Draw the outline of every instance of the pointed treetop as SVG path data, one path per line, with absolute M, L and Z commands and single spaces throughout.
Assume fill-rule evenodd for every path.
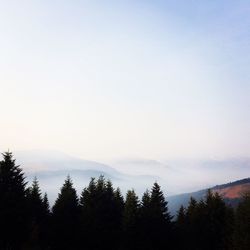
M 15 164 L 15 159 L 13 159 L 13 157 L 12 152 L 8 151 L 9 152 L 2 153 L 3 159 L 4 160 L 0 161 L 0 182 L 4 182 L 9 185 L 11 185 L 11 183 L 15 182 L 15 184 L 22 185 L 19 187 L 23 190 L 24 190 L 27 183 L 25 180 L 24 174 L 20 166 Z
M 98 179 L 97 180 L 97 190 L 99 191 L 103 191 L 105 188 L 105 180 L 104 175 L 100 175 Z
M 172 218 L 169 212 L 168 211 L 168 205 L 167 207 L 168 202 L 166 201 L 162 190 L 157 182 L 155 182 L 151 190 L 151 200 L 150 204 L 152 211 L 154 214 L 154 216 L 159 218 L 163 217 L 169 224 Z
M 142 205 L 143 207 L 147 207 L 150 206 L 151 197 L 150 194 L 149 190 L 147 189 L 144 193 L 142 197 Z
M 114 197 L 117 202 L 120 203 L 121 206 L 125 205 L 124 204 L 124 199 L 122 195 L 119 186 L 114 192 Z
M 47 214 L 51 213 L 50 212 L 49 201 L 48 200 L 47 193 L 45 193 L 42 200 L 43 207 Z
M 180 225 L 185 223 L 186 215 L 186 211 L 183 205 L 182 204 L 178 212 L 177 217 L 177 223 Z
M 32 183 L 31 192 L 34 194 L 41 195 L 41 191 L 39 185 L 39 181 L 38 183 L 37 177 L 34 177 L 34 179 Z
M 62 187 L 61 188 L 61 192 L 59 193 L 54 205 L 52 209 L 54 213 L 55 212 L 58 212 L 56 211 L 67 209 L 70 207 L 78 207 L 78 199 L 76 191 L 74 187 L 73 188 L 73 183 L 69 175 L 68 175 Z

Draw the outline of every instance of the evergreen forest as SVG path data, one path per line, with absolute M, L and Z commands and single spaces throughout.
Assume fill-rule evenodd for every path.
M 169 213 L 166 197 L 158 183 L 154 183 L 150 189 L 145 191 L 140 199 L 133 189 L 127 191 L 124 198 L 119 188 L 114 188 L 111 181 L 101 176 L 97 179 L 92 178 L 89 183 L 78 196 L 72 180 L 68 175 L 59 191 L 58 196 L 54 204 L 49 205 L 47 194 L 42 194 L 38 181 L 35 177 L 30 187 L 26 181 L 25 175 L 21 167 L 17 165 L 11 152 L 5 152 L 0 164 L 0 250 L 44 250 L 48 249 L 55 250 L 97 250 L 101 249 L 118 250 L 223 250 L 250 250 L 250 194 L 246 193 L 242 195 L 242 199 L 237 208 L 228 207 L 219 195 L 208 190 L 206 197 L 202 201 L 191 198 L 187 207 L 181 206 L 175 217 Z

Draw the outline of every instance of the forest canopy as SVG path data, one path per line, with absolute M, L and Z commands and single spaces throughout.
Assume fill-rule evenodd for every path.
M 39 180 L 35 178 L 29 187 L 26 181 L 24 173 L 21 167 L 17 165 L 11 152 L 5 152 L 0 163 L 0 218 L 1 226 L 0 249 L 56 249 L 85 249 L 89 250 L 106 249 L 117 250 L 142 249 L 155 250 L 159 249 L 184 250 L 250 250 L 250 194 L 244 194 L 240 203 L 236 209 L 227 206 L 221 196 L 208 190 L 206 198 L 198 201 L 192 198 L 187 207 L 181 206 L 174 219 L 169 212 L 167 200 L 160 186 L 157 182 L 153 184 L 150 190 L 146 190 L 140 200 L 133 188 L 127 192 L 124 198 L 119 188 L 114 188 L 111 180 L 106 180 L 104 176 L 97 178 L 91 178 L 87 187 L 83 187 L 81 194 L 78 196 L 71 178 L 67 176 L 52 207 L 50 207 L 47 194 L 42 194 L 39 184 Z

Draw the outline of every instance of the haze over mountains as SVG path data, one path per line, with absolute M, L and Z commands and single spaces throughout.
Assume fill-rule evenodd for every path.
M 52 151 L 33 150 L 31 151 L 20 151 L 14 152 L 17 163 L 21 165 L 27 175 L 27 180 L 30 181 L 36 176 L 38 177 L 42 190 L 48 192 L 49 198 L 52 203 L 55 199 L 58 191 L 67 175 L 71 176 L 76 188 L 79 193 L 88 183 L 91 177 L 96 177 L 103 175 L 107 178 L 112 180 L 114 186 L 119 186 L 124 194 L 129 189 L 134 188 L 139 195 L 140 195 L 156 181 L 161 185 L 164 191 L 167 196 L 192 192 L 236 180 L 243 179 L 250 176 L 250 158 L 243 158 L 224 160 L 209 159 L 205 160 L 194 160 L 190 159 L 168 160 L 161 161 L 146 159 L 126 159 L 113 161 L 108 164 L 76 158 L 60 152 Z

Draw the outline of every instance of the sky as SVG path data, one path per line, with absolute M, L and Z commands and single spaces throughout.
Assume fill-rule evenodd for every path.
M 249 157 L 250 151 L 250 1 L 237 0 L 206 0 L 198 1 L 190 0 L 154 1 L 140 0 L 114 1 L 104 0 L 78 1 L 50 0 L 38 1 L 0 0 L 0 150 L 23 150 L 40 149 L 62 151 L 85 159 L 100 160 L 131 157 L 136 158 L 159 159 L 188 157 L 193 158 L 214 158 Z

